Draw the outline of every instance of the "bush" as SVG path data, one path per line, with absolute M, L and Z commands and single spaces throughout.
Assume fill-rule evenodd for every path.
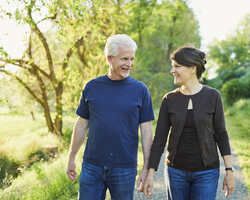
M 36 163 L 28 170 L 25 170 L 21 175 L 17 177 L 9 187 L 3 190 L 0 190 L 0 199 L 9 200 L 72 200 L 77 198 L 78 186 L 78 182 L 72 182 L 67 178 L 65 170 L 67 155 L 65 152 L 56 159 L 50 162 Z M 81 157 L 77 156 L 77 162 L 80 163 Z M 77 170 L 78 172 L 80 165 L 78 165 Z
M 12 180 L 17 177 L 20 172 L 20 169 L 19 171 L 20 164 L 17 162 L 8 158 L 7 156 L 1 155 L 0 156 L 0 187 L 6 187 L 10 185 Z
M 238 100 L 242 98 L 250 98 L 250 76 L 245 76 L 240 79 L 233 79 L 225 83 L 222 88 L 222 92 L 225 98 L 226 102 L 230 105 L 231 105 Z

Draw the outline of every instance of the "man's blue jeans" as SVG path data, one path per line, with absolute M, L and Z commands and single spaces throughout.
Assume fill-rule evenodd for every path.
M 136 173 L 137 173 L 136 168 L 110 168 L 103 166 L 99 166 L 85 162 L 83 162 L 80 178 L 79 200 L 104 200 L 106 195 L 106 190 L 109 189 L 111 196 L 111 200 L 133 200 L 133 194 L 134 190 Z
M 166 178 L 170 179 L 169 180 L 170 190 L 168 190 L 168 193 L 169 199 L 174 200 L 215 200 L 218 183 L 219 175 L 219 168 L 206 170 L 201 171 L 191 172 L 170 167 L 167 167 L 167 171 L 168 173 Z

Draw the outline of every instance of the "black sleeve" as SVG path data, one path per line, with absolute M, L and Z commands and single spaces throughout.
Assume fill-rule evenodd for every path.
M 161 105 L 157 123 L 156 131 L 151 149 L 148 167 L 149 170 L 149 168 L 153 168 L 156 170 L 158 169 L 159 161 L 160 163 L 161 156 L 164 151 L 168 135 L 170 127 L 170 123 L 168 115 L 167 101 L 166 96 L 163 100 Z
M 216 102 L 216 105 L 214 119 L 215 138 L 219 148 L 220 152 L 222 156 L 226 155 L 230 155 L 231 153 L 228 134 L 225 125 L 225 120 L 223 107 L 221 97 L 219 93 L 218 94 Z

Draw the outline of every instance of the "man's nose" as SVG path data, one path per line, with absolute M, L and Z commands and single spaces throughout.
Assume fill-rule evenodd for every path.
M 132 66 L 133 62 L 134 61 L 129 59 L 127 62 L 127 64 L 130 68 Z

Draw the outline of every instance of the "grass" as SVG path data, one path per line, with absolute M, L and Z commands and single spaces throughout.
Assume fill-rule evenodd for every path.
M 66 161 L 67 157 L 65 149 L 58 157 L 48 162 L 41 162 L 35 163 L 31 168 L 23 170 L 23 173 L 13 180 L 12 185 L 4 189 L 0 190 L 0 199 L 11 200 L 31 200 L 35 199 L 40 200 L 52 200 L 50 199 L 66 200 L 77 199 L 78 183 L 69 181 L 65 173 Z M 59 145 L 57 138 L 52 135 L 47 133 L 47 129 L 41 115 L 36 116 L 37 120 L 33 121 L 30 116 L 4 115 L 0 115 L 0 153 L 6 155 L 12 159 L 20 161 L 26 161 L 31 153 L 47 145 Z M 229 131 L 232 145 L 239 157 L 239 161 L 245 177 L 245 181 L 249 190 L 250 190 L 250 163 L 249 159 L 250 151 L 250 126 L 249 122 L 250 108 L 250 101 L 241 100 L 232 107 L 228 108 L 226 113 L 227 120 L 227 124 Z M 138 175 L 140 175 L 143 164 L 143 157 L 141 143 L 139 140 L 138 165 Z M 72 117 L 65 118 L 65 123 L 69 133 L 74 120 Z M 80 167 L 82 152 L 79 152 L 77 161 L 78 171 L 80 173 Z M 108 193 L 107 194 L 107 199 L 111 199 Z
M 32 153 L 42 148 L 54 146 L 58 146 L 59 142 L 57 138 L 53 135 L 48 133 L 47 129 L 44 123 L 43 124 L 42 116 L 39 116 L 34 122 L 29 116 L 7 115 L 0 115 L 0 154 L 5 155 L 10 158 L 14 160 L 18 161 L 22 163 L 27 161 Z
M 228 128 L 232 146 L 238 156 L 240 167 L 242 168 L 245 182 L 249 191 L 250 191 L 250 161 L 249 157 L 250 153 L 250 125 L 249 121 L 250 109 L 250 100 L 240 100 L 227 110 L 226 116 L 227 120 L 227 126 Z
M 39 163 L 35 165 L 29 170 L 27 170 L 20 176 L 13 181 L 11 186 L 1 191 L 0 192 L 0 199 L 11 200 L 49 200 L 54 199 L 67 200 L 76 199 L 77 196 L 78 186 L 77 182 L 72 183 L 67 177 L 65 172 L 66 160 L 67 158 L 66 153 L 62 153 L 57 159 L 52 162 L 43 163 Z M 80 156 L 78 159 L 78 164 L 80 161 Z
M 76 199 L 77 196 L 78 186 L 77 182 L 73 183 L 67 178 L 66 173 L 67 147 L 64 147 L 65 151 L 61 146 L 61 153 L 55 158 L 47 162 L 36 162 L 29 168 L 24 168 L 21 175 L 14 179 L 9 187 L 0 189 L 0 199 L 11 200 L 31 200 L 35 199 L 40 200 L 47 200 L 56 199 L 65 200 Z M 9 115 L 0 115 L 0 155 L 4 155 L 13 160 L 17 161 L 23 165 L 27 164 L 32 154 L 44 148 L 52 146 L 59 146 L 60 142 L 56 136 L 49 134 L 45 125 L 43 117 L 40 115 L 36 116 L 36 121 L 32 120 L 31 116 Z M 73 118 L 68 116 L 65 120 L 67 126 L 73 126 Z M 82 153 L 79 153 L 79 157 L 77 163 L 79 169 L 81 161 Z

